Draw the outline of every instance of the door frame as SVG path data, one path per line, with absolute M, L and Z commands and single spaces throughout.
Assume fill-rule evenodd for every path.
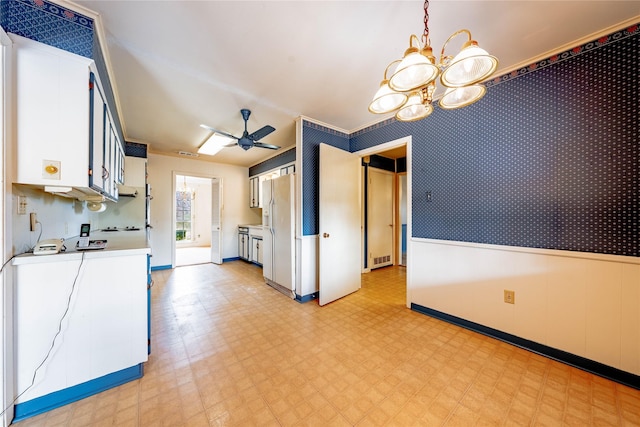
M 361 158 L 406 145 L 406 156 L 407 196 L 407 248 L 407 283 L 411 283 L 411 271 L 408 267 L 411 262 L 411 247 L 408 243 L 410 239 L 412 226 L 412 217 L 411 213 L 412 199 L 411 179 L 412 175 L 412 136 L 408 135 L 403 137 L 365 149 L 353 152 Z M 406 305 L 409 309 L 411 300 L 410 295 L 410 287 L 407 285 Z M 364 251 L 361 251 L 361 266 L 364 266 Z M 362 230 L 362 239 L 364 239 L 364 230 Z
M 371 202 L 372 189 L 371 180 L 371 174 L 374 173 L 391 176 L 392 181 L 391 186 L 392 212 L 391 226 L 392 230 L 391 257 L 391 265 L 397 265 L 398 256 L 396 252 L 398 244 L 397 221 L 399 214 L 399 208 L 397 194 L 397 179 L 398 173 L 376 168 L 369 167 L 367 173 L 367 190 L 365 196 L 368 202 L 363 205 L 363 209 L 366 205 L 366 210 L 362 215 L 367 217 L 367 226 L 363 233 L 366 238 L 367 246 L 367 250 L 363 257 L 363 262 L 366 258 L 366 270 L 370 272 L 373 268 L 371 256 L 371 235 L 372 231 L 371 212 L 372 207 Z
M 177 188 L 176 182 L 177 176 L 182 176 L 200 178 L 209 179 L 211 180 L 218 179 L 221 190 L 223 185 L 223 178 L 213 175 L 194 172 L 186 172 L 174 170 L 172 173 L 172 203 L 171 226 L 171 267 L 172 269 L 176 267 L 176 242 L 175 238 L 176 230 L 176 210 L 175 195 Z M 220 220 L 220 233 L 222 233 L 223 227 L 223 221 L 224 219 L 221 211 Z M 209 221 L 208 233 L 211 235 L 212 229 L 211 221 Z M 222 251 L 224 245 L 221 245 L 220 250 Z
M 0 276 L 0 326 L 0 371 L 2 375 L 2 383 L 0 391 L 0 403 L 4 412 L 0 418 L 0 426 L 9 426 L 14 416 L 14 405 L 13 398 L 16 393 L 14 389 L 13 328 L 13 313 L 12 306 L 13 302 L 12 269 L 7 260 L 13 255 L 11 227 L 12 223 L 12 185 L 9 178 L 12 174 L 11 163 L 7 159 L 11 158 L 13 148 L 11 144 L 13 130 L 11 109 L 13 93 L 11 89 L 13 81 L 13 76 L 11 71 L 13 50 L 11 41 L 4 29 L 0 26 L 0 119 L 2 124 L 0 128 L 0 204 L 2 208 L 0 230 L 0 239 L 3 243 L 0 247 L 0 258 L 2 265 L 7 262 Z

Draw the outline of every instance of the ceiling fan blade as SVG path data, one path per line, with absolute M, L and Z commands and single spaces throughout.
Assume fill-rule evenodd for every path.
M 256 142 L 254 142 L 253 146 L 256 147 L 260 148 L 264 148 L 276 150 L 280 148 L 280 146 L 273 145 L 264 143 Z
M 267 125 L 249 135 L 248 138 L 254 141 L 257 141 L 261 139 L 276 130 L 271 125 Z
M 225 132 L 221 131 L 211 127 L 204 124 L 201 124 L 200 127 L 204 128 L 211 131 L 225 136 L 231 138 L 236 139 L 236 140 L 240 138 Z

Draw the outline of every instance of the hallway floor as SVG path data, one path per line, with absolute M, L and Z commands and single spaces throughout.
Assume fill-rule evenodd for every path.
M 143 378 L 16 424 L 21 426 L 215 426 L 219 425 L 326 426 L 416 426 L 585 425 L 640 426 L 640 392 L 496 340 L 409 310 L 405 304 L 405 270 L 402 266 L 385 268 L 363 275 L 362 290 L 321 308 L 316 301 L 300 304 L 264 284 L 260 268 L 238 260 L 223 265 L 205 264 L 153 272 L 152 352 Z

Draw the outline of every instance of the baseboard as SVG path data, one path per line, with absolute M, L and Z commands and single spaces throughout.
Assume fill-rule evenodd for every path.
M 413 303 L 410 306 L 412 310 L 476 332 L 502 341 L 549 358 L 636 389 L 640 389 L 640 376 L 570 353 L 510 334 L 476 323 Z
M 139 378 L 143 377 L 143 363 L 95 379 L 24 402 L 15 405 L 13 423 L 29 418 L 76 401 L 101 392 Z
M 151 271 L 155 271 L 162 270 L 170 269 L 172 268 L 171 265 L 166 265 L 162 266 L 153 266 L 149 269 L 151 269 Z
M 239 257 L 232 257 L 228 258 L 224 258 L 222 261 L 223 263 L 227 262 L 236 261 L 242 259 Z

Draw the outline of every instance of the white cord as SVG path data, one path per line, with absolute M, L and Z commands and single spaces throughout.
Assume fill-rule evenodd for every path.
M 67 300 L 67 304 L 64 312 L 59 322 L 57 331 L 53 338 L 50 346 L 44 358 L 34 371 L 31 383 L 26 389 L 17 395 L 9 405 L 0 412 L 0 417 L 23 395 L 34 386 L 36 377 L 39 370 L 43 366 L 50 356 L 55 346 L 56 340 L 62 331 L 62 325 L 64 320 L 69 312 L 71 302 L 76 286 L 77 282 L 84 260 L 85 252 L 82 253 L 81 261 L 74 279 L 72 286 L 72 288 Z

